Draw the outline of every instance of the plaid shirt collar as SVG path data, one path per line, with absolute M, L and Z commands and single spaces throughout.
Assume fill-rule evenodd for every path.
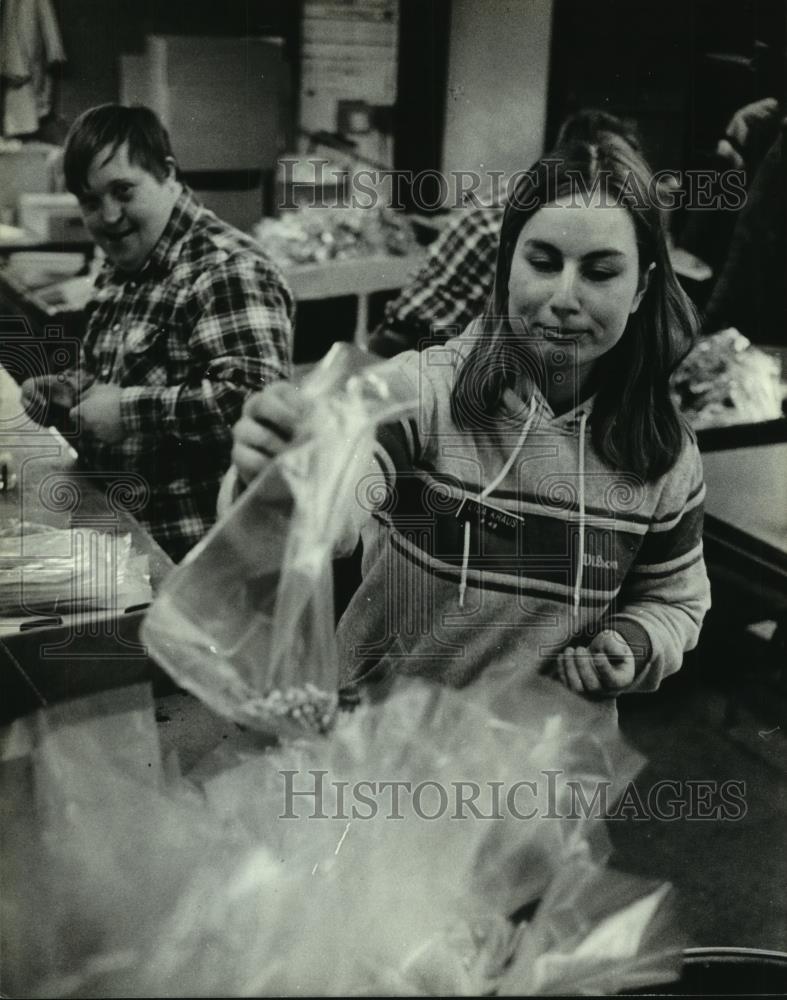
M 108 263 L 108 271 L 115 284 L 123 284 L 128 281 L 152 277 L 169 273 L 175 265 L 179 255 L 182 241 L 200 214 L 204 211 L 203 207 L 188 187 L 184 184 L 161 236 L 139 272 L 131 273 L 117 269 Z

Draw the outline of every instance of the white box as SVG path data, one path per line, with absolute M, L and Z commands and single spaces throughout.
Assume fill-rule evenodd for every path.
M 60 148 L 47 143 L 32 142 L 21 144 L 19 149 L 0 149 L 0 221 L 11 224 L 18 220 L 14 216 L 18 206 L 18 201 L 21 194 L 31 192 L 48 192 L 53 190 L 53 161 Z
M 250 170 L 272 169 L 285 144 L 288 73 L 282 46 L 276 39 L 173 36 L 150 36 L 147 41 L 148 91 L 150 104 L 169 130 L 177 163 L 185 171 Z M 130 74 L 139 80 L 139 66 L 129 66 Z
M 77 198 L 69 193 L 48 194 L 44 193 L 24 193 L 19 196 L 18 209 L 18 222 L 21 227 L 43 241 L 49 241 L 58 243 L 81 242 L 89 239 L 84 223 Z

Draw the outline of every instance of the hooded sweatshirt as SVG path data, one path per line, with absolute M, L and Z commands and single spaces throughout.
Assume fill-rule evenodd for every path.
M 398 672 L 425 676 L 460 688 L 478 678 L 527 681 L 553 670 L 556 655 L 568 645 L 584 645 L 603 627 L 621 633 L 635 654 L 636 676 L 628 691 L 655 691 L 663 678 L 679 669 L 684 652 L 694 647 L 711 598 L 701 547 L 704 489 L 699 451 L 689 429 L 676 464 L 658 480 L 647 482 L 632 473 L 611 468 L 594 450 L 590 436 L 593 398 L 557 416 L 537 389 L 528 405 L 510 390 L 487 427 L 471 432 L 460 429 L 452 419 L 450 401 L 456 372 L 472 342 L 471 330 L 441 346 L 397 356 L 380 369 L 398 397 L 418 400 L 415 418 L 382 428 L 378 437 L 387 486 L 383 502 L 375 489 L 357 491 L 376 499 L 363 531 L 363 579 L 340 621 L 337 634 L 345 687 Z

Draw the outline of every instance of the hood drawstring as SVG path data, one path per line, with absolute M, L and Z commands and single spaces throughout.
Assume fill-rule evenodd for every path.
M 575 578 L 573 597 L 573 617 L 575 633 L 579 631 L 580 599 L 584 565 L 585 533 L 585 433 L 588 416 L 587 412 L 583 412 L 580 417 L 578 451 L 578 495 L 579 517 L 579 531 L 578 560 Z
M 479 502 L 483 501 L 504 479 L 510 470 L 525 441 L 536 414 L 536 405 L 535 398 L 531 398 L 530 409 L 517 441 L 504 465 L 489 485 L 482 490 L 475 498 Z M 466 590 L 469 559 L 471 523 L 469 518 L 464 521 L 463 554 L 459 590 L 459 607 L 463 609 Z

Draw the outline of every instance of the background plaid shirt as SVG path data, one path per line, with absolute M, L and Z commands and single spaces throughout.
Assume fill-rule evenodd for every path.
M 450 225 L 430 247 L 427 261 L 408 286 L 394 299 L 386 304 L 384 322 L 370 337 L 370 349 L 387 358 L 404 350 L 418 348 L 418 342 L 428 337 L 433 344 L 436 338 L 447 339 L 462 332 L 469 322 L 483 311 L 493 284 L 500 226 L 503 213 L 502 207 L 481 208 L 465 211 L 457 221 Z
M 289 374 L 291 365 L 293 304 L 291 294 L 280 272 L 254 241 L 217 218 L 184 187 L 162 236 L 141 271 L 130 275 L 107 264 L 98 276 L 88 311 L 81 388 L 97 380 L 122 386 L 121 417 L 127 437 L 113 446 L 84 435 L 79 444 L 81 461 L 111 478 L 112 473 L 135 473 L 148 484 L 140 493 L 138 518 L 172 557 L 178 560 L 199 540 L 215 519 L 215 506 L 220 481 L 230 462 L 232 426 L 240 416 L 243 402 L 250 393 Z

